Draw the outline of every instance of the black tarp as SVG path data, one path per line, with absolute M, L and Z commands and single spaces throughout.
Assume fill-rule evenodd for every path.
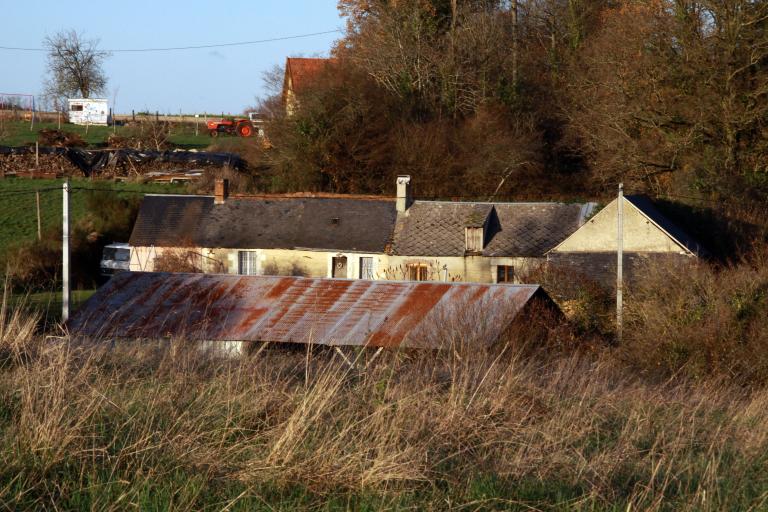
M 228 166 L 237 170 L 244 170 L 248 165 L 239 155 L 232 153 L 176 150 L 172 151 L 151 151 L 131 149 L 108 149 L 88 150 L 80 148 L 54 147 L 40 147 L 38 152 L 42 155 L 60 155 L 66 157 L 70 162 L 81 170 L 86 177 L 90 176 L 104 169 L 128 162 L 140 165 L 155 163 L 173 163 L 206 166 Z M 0 146 L 0 155 L 15 155 L 34 154 L 35 150 L 32 146 L 13 147 Z

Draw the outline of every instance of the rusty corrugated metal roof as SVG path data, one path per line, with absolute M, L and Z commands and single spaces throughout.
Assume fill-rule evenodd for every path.
M 125 272 L 115 276 L 80 308 L 67 325 L 73 335 L 131 338 L 183 337 L 194 340 L 255 341 L 386 347 L 398 346 L 439 348 L 441 344 L 456 341 L 447 338 L 461 336 L 462 343 L 475 338 L 491 342 L 496 340 L 518 312 L 536 295 L 545 295 L 538 285 L 498 285 L 467 283 L 403 282 L 264 276 L 131 272 Z

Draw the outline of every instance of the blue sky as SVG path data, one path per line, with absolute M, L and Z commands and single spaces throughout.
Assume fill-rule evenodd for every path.
M 337 0 L 252 0 L 202 1 L 133 0 L 114 2 L 32 0 L 23 2 L 3 2 L 0 17 L 3 21 L 0 33 L 0 46 L 41 48 L 44 36 L 63 30 L 73 29 L 84 32 L 87 38 L 98 38 L 102 49 L 174 47 L 258 40 L 339 29 L 345 26 L 336 9 Z M 261 81 L 262 72 L 284 62 L 285 56 L 326 56 L 340 33 L 245 46 L 152 53 L 114 53 L 106 62 L 105 69 L 109 79 L 107 96 L 111 103 L 117 90 L 116 109 L 119 113 L 144 110 L 166 113 L 224 112 L 239 113 L 264 93 Z M 40 94 L 45 76 L 45 54 L 41 52 L 0 51 L 0 92 Z

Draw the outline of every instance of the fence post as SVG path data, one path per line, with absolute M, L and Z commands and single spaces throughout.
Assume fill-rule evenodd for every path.
M 40 194 L 39 190 L 35 191 L 36 198 L 36 202 L 37 224 L 37 236 L 39 242 L 41 239 L 41 219 L 40 198 Z

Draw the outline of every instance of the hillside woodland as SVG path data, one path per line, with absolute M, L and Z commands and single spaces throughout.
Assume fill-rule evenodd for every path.
M 391 193 L 395 174 L 411 174 L 420 197 L 522 198 L 605 197 L 623 180 L 628 189 L 698 204 L 754 206 L 768 195 L 768 171 L 765 164 L 768 80 L 768 3 L 739 0 L 695 1 L 681 0 L 340 0 L 339 9 L 347 18 L 347 30 L 333 50 L 334 63 L 302 98 L 294 116 L 286 117 L 282 103 L 282 70 L 276 69 L 264 77 L 274 94 L 260 106 L 271 120 L 268 132 L 274 147 L 263 155 L 273 167 L 262 185 L 273 190 L 317 189 L 338 192 Z

